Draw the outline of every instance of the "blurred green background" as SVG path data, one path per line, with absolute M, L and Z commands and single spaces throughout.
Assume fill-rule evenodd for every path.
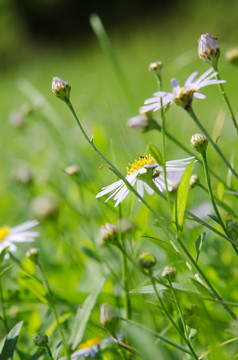
M 102 163 L 84 141 L 64 103 L 53 96 L 51 90 L 52 76 L 58 76 L 71 84 L 71 100 L 80 119 L 89 136 L 93 135 L 96 146 L 125 174 L 128 162 L 133 162 L 138 155 L 144 155 L 149 144 L 155 144 L 161 151 L 161 135 L 154 131 L 142 135 L 127 127 L 127 118 L 137 115 L 139 107 L 157 90 L 156 81 L 148 71 L 149 62 L 160 60 L 164 62 L 163 83 L 165 91 L 171 91 L 170 79 L 174 77 L 182 84 L 193 71 L 205 72 L 209 66 L 199 59 L 197 53 L 197 40 L 201 34 L 208 32 L 217 37 L 221 48 L 221 58 L 219 64 L 222 78 L 227 80 L 225 86 L 234 110 L 237 115 L 237 83 L 238 69 L 225 60 L 224 54 L 227 49 L 238 44 L 238 29 L 237 24 L 238 4 L 236 0 L 225 0 L 149 2 L 95 1 L 85 5 L 82 1 L 0 0 L 0 82 L 0 114 L 1 118 L 0 147 L 0 216 L 2 224 L 15 225 L 36 216 L 40 221 L 41 238 L 35 244 L 40 247 L 49 278 L 63 309 L 67 302 L 81 303 L 77 291 L 84 293 L 91 291 L 100 277 L 108 273 L 108 269 L 101 270 L 101 264 L 96 258 L 95 243 L 99 227 L 107 221 L 116 222 L 118 214 L 110 200 L 105 206 L 104 199 L 94 199 L 101 188 L 115 181 L 115 177 Z M 218 90 L 216 86 L 205 88 L 206 100 L 194 100 L 194 109 L 215 140 L 219 136 L 219 144 L 228 158 L 235 162 L 234 153 L 237 148 L 234 129 Z M 226 251 L 216 242 L 216 255 L 213 247 L 207 248 L 204 258 L 208 273 L 214 281 L 226 283 L 229 289 L 235 289 L 232 279 L 238 272 L 232 265 L 232 255 L 230 249 Z M 101 47 L 90 26 L 89 15 L 96 12 L 101 17 L 134 99 L 129 101 L 114 70 L 113 65 Z M 166 125 L 168 130 L 188 147 L 191 135 L 199 131 L 182 108 L 172 107 L 169 112 Z M 158 230 L 152 225 L 153 221 L 145 209 L 130 195 L 123 207 L 123 216 L 131 214 L 130 219 L 135 222 L 138 234 L 154 235 Z M 13 320 L 16 315 L 20 318 L 29 316 L 15 303 L 18 295 L 19 304 L 29 297 L 29 293 L 20 292 L 15 283 L 14 270 L 7 286 L 11 290 L 8 301 L 14 305 L 9 313 Z M 208 148 L 208 159 L 222 178 L 226 179 L 227 171 L 212 149 Z M 166 144 L 168 161 L 189 156 L 168 140 Z M 54 207 L 50 216 L 43 216 L 39 212 L 42 206 L 34 201 L 43 196 L 49 198 Z M 207 195 L 199 191 L 190 195 L 188 207 L 193 207 L 208 199 Z M 76 163 L 80 169 L 80 176 L 74 182 L 64 171 L 65 167 Z M 28 329 L 28 337 L 33 336 L 42 323 L 32 310 L 32 327 Z M 166 265 L 166 255 L 158 249 L 152 249 L 158 257 L 159 269 Z M 167 205 L 157 203 L 157 199 L 148 199 L 163 216 L 168 210 Z M 138 247 L 148 250 L 152 244 L 144 246 L 137 233 L 131 236 L 138 240 Z M 105 290 L 106 294 L 121 292 L 110 283 Z M 119 261 L 115 255 L 113 266 L 119 273 Z M 189 233 L 195 239 L 200 232 L 195 228 Z M 196 170 L 204 182 L 202 168 L 196 165 Z M 220 269 L 219 255 L 228 268 Z M 105 251 L 105 259 L 110 261 L 111 253 Z M 22 244 L 22 254 L 29 247 Z M 31 303 L 25 311 L 35 309 Z

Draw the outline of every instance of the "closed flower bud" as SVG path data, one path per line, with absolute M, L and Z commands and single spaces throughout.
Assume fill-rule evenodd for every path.
M 199 178 L 197 174 L 193 174 L 192 176 L 191 174 L 190 181 L 190 186 L 189 184 L 190 189 L 192 189 L 198 185 L 199 185 L 200 181 L 199 183 Z
M 68 82 L 58 77 L 53 77 L 52 86 L 52 91 L 54 95 L 62 100 L 67 102 L 70 99 L 70 95 L 71 87 Z
M 147 113 L 142 113 L 142 114 L 129 118 L 127 124 L 130 127 L 142 133 L 146 132 L 149 130 L 153 129 L 154 125 L 154 120 L 150 118 Z
M 34 339 L 35 345 L 41 347 L 46 347 L 48 343 L 48 336 L 43 334 L 38 334 Z
M 116 332 L 116 327 L 118 323 L 118 315 L 112 306 L 108 303 L 103 303 L 100 307 L 100 323 L 106 328 L 113 334 L 117 333 Z
M 172 266 L 166 266 L 161 273 L 161 277 L 168 279 L 170 279 L 172 281 L 174 280 L 176 272 L 176 268 Z
M 151 269 L 155 266 L 156 262 L 156 260 L 154 256 L 148 252 L 144 252 L 138 257 L 138 261 L 141 268 L 146 271 Z
M 237 240 L 238 238 L 238 222 L 234 221 L 229 213 L 227 213 L 226 216 L 226 228 L 229 235 L 233 240 Z
M 48 195 L 46 196 L 39 196 L 34 199 L 31 206 L 32 211 L 35 217 L 39 218 L 40 219 L 50 219 L 55 217 L 59 212 L 60 208 L 59 204 L 58 199 L 55 195 Z
M 80 170 L 79 166 L 75 164 L 76 165 L 72 165 L 65 168 L 65 171 L 68 175 L 73 176 L 78 175 L 80 171 Z
M 40 250 L 37 248 L 31 248 L 27 251 L 26 255 L 30 260 L 36 264 L 38 263 L 39 256 Z
M 207 148 L 208 142 L 208 141 L 205 135 L 201 134 L 194 134 L 192 137 L 190 142 L 192 146 L 195 150 L 201 154 L 205 154 Z
M 149 67 L 149 71 L 153 72 L 155 75 L 159 75 L 160 77 L 163 67 L 163 63 L 161 61 L 158 61 L 150 63 Z
M 200 58 L 204 61 L 208 63 L 212 66 L 216 65 L 220 55 L 220 49 L 218 43 L 216 42 L 216 38 L 207 33 L 202 35 L 201 36 L 198 41 L 198 53 Z
M 237 46 L 229 49 L 225 52 L 225 56 L 226 60 L 230 62 L 232 64 L 238 66 L 238 48 Z
M 108 223 L 107 223 L 99 229 L 99 236 L 98 240 L 99 244 L 104 245 L 112 244 L 114 245 L 118 244 L 119 238 L 118 229 L 115 225 Z

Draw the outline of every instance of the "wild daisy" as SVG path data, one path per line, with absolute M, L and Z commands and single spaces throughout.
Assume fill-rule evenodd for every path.
M 16 251 L 17 247 L 16 247 L 15 243 L 32 242 L 39 234 L 39 232 L 31 229 L 37 225 L 38 225 L 38 221 L 34 220 L 32 221 L 28 221 L 14 227 L 4 226 L 0 228 L 0 253 L 7 247 L 9 247 L 9 252 L 13 252 Z
M 186 110 L 191 104 L 193 97 L 200 99 L 207 98 L 204 94 L 197 92 L 200 88 L 210 85 L 218 84 L 226 82 L 223 80 L 219 80 L 213 79 L 217 74 L 217 72 L 213 72 L 213 68 L 209 68 L 203 75 L 196 79 L 195 78 L 199 72 L 194 72 L 190 75 L 186 81 L 184 86 L 181 87 L 176 79 L 171 79 L 171 83 L 173 88 L 173 93 L 162 91 L 156 92 L 153 97 L 148 99 L 144 102 L 145 106 L 141 107 L 140 111 L 145 113 L 152 110 L 155 111 L 161 108 L 161 98 L 164 108 L 168 105 L 175 104 L 184 107 Z
M 150 196 L 155 192 L 147 183 L 145 180 L 148 175 L 148 179 L 153 181 L 154 185 L 162 192 L 166 190 L 165 182 L 163 172 L 163 168 L 155 160 L 150 154 L 146 156 L 139 156 L 139 159 L 132 164 L 127 167 L 127 174 L 125 178 L 132 186 L 136 185 L 137 191 L 143 198 L 145 190 Z M 166 172 L 167 178 L 168 190 L 171 191 L 177 186 L 187 166 L 194 158 L 193 156 L 189 158 L 171 161 L 166 162 Z M 115 200 L 115 207 L 125 199 L 129 192 L 129 190 L 123 180 L 119 180 L 106 187 L 102 188 L 102 191 L 95 196 L 98 198 L 107 194 L 113 192 L 106 201 L 113 197 L 113 200 Z
M 93 358 L 96 356 L 100 349 L 104 348 L 107 344 L 112 343 L 114 342 L 113 338 L 109 337 L 104 339 L 99 338 L 101 337 L 96 337 L 90 339 L 85 342 L 80 344 L 79 348 L 71 355 L 70 359 L 72 360 L 83 359 L 88 357 Z M 62 360 L 66 360 L 66 356 L 59 359 Z

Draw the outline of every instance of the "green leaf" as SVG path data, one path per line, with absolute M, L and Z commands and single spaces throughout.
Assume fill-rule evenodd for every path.
M 198 294 L 200 295 L 201 294 L 199 290 L 194 286 L 191 284 L 184 284 L 173 282 L 172 285 L 174 289 L 179 291 L 182 292 L 186 292 Z M 132 293 L 137 294 L 135 293 L 144 294 L 154 294 L 154 289 L 152 285 L 147 285 L 130 291 L 131 294 Z M 156 287 L 158 291 L 162 291 L 167 290 L 169 289 L 165 286 L 161 284 L 156 284 Z
M 46 295 L 47 295 L 46 291 L 42 283 L 32 277 L 31 278 L 27 276 L 21 275 L 18 278 L 20 285 L 26 288 L 30 291 L 41 301 L 45 303 L 47 303 Z
M 13 358 L 13 354 L 15 349 L 19 334 L 21 330 L 23 323 L 23 321 L 21 321 L 15 325 L 16 326 L 12 328 L 8 334 L 5 340 L 2 351 L 0 355 L 0 360 L 12 360 Z
M 159 150 L 156 146 L 152 145 L 149 146 L 149 151 L 154 159 L 160 164 L 164 163 L 163 162 L 163 159 L 161 154 Z
M 196 251 L 197 251 L 196 258 L 196 262 L 198 262 L 198 259 L 200 254 L 204 239 L 205 239 L 206 234 L 204 231 L 198 238 L 195 243 Z
M 218 217 L 212 214 L 207 214 L 209 217 L 217 223 L 220 224 L 220 221 Z
M 7 248 L 4 248 L 0 254 L 0 265 L 2 263 L 6 254 L 8 253 L 9 247 L 5 247 Z
M 178 188 L 176 200 L 173 207 L 173 221 L 176 226 L 176 229 L 180 232 L 182 231 L 183 227 L 185 209 L 186 209 L 187 200 L 189 188 L 191 174 L 193 166 L 194 161 L 192 161 L 188 166 L 184 173 L 182 177 Z
M 142 237 L 147 239 L 151 241 L 156 244 L 164 250 L 169 254 L 172 254 L 177 255 L 177 254 L 174 249 L 170 244 L 165 241 L 155 237 L 149 236 L 142 236 Z
M 223 193 L 224 189 L 224 185 L 221 181 L 219 184 L 218 182 L 217 189 L 217 194 L 218 200 L 222 202 L 224 198 L 224 191 Z
M 94 308 L 97 299 L 104 285 L 105 281 L 105 279 L 103 279 L 97 288 L 93 290 L 93 292 L 87 297 L 82 306 L 78 308 L 72 328 L 72 331 L 69 343 L 72 344 L 72 348 L 75 349 L 79 345 L 82 340 L 87 323 Z

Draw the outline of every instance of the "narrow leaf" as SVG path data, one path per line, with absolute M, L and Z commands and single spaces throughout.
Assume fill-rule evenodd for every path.
M 209 217 L 217 223 L 220 224 L 220 221 L 217 216 L 216 216 L 212 214 L 208 214 Z
M 198 294 L 200 295 L 200 291 L 194 285 L 190 284 L 183 284 L 174 282 L 172 285 L 174 289 L 179 291 L 187 293 L 186 292 Z M 152 285 L 147 285 L 145 286 L 131 290 L 130 293 L 149 294 L 154 294 L 154 289 Z M 168 289 L 167 287 L 161 284 L 156 284 L 156 287 L 158 291 L 163 291 Z
M 171 245 L 165 241 L 155 237 L 149 236 L 142 236 L 142 237 L 147 239 L 156 244 L 168 253 L 171 254 L 177 254 Z
M 103 279 L 98 287 L 87 297 L 82 306 L 78 308 L 72 328 L 72 333 L 69 342 L 72 346 L 73 349 L 77 348 L 77 347 L 80 343 L 83 337 L 86 326 L 91 314 L 93 310 L 97 299 L 104 285 L 105 281 L 105 279 Z
M 187 200 L 189 188 L 191 173 L 193 166 L 193 160 L 188 166 L 184 173 L 182 177 L 178 188 L 176 201 L 175 201 L 173 209 L 173 221 L 178 231 L 182 231 L 183 227 L 185 209 L 186 209 Z
M 198 238 L 195 243 L 196 251 L 197 251 L 196 258 L 196 262 L 198 262 L 198 259 L 200 254 L 204 239 L 205 239 L 206 234 L 204 231 Z
M 0 355 L 0 360 L 12 360 L 13 358 L 13 354 L 15 349 L 19 334 L 21 330 L 23 323 L 23 321 L 22 321 L 18 323 L 17 323 L 14 328 L 11 329 L 6 338 L 4 343 L 2 351 Z

